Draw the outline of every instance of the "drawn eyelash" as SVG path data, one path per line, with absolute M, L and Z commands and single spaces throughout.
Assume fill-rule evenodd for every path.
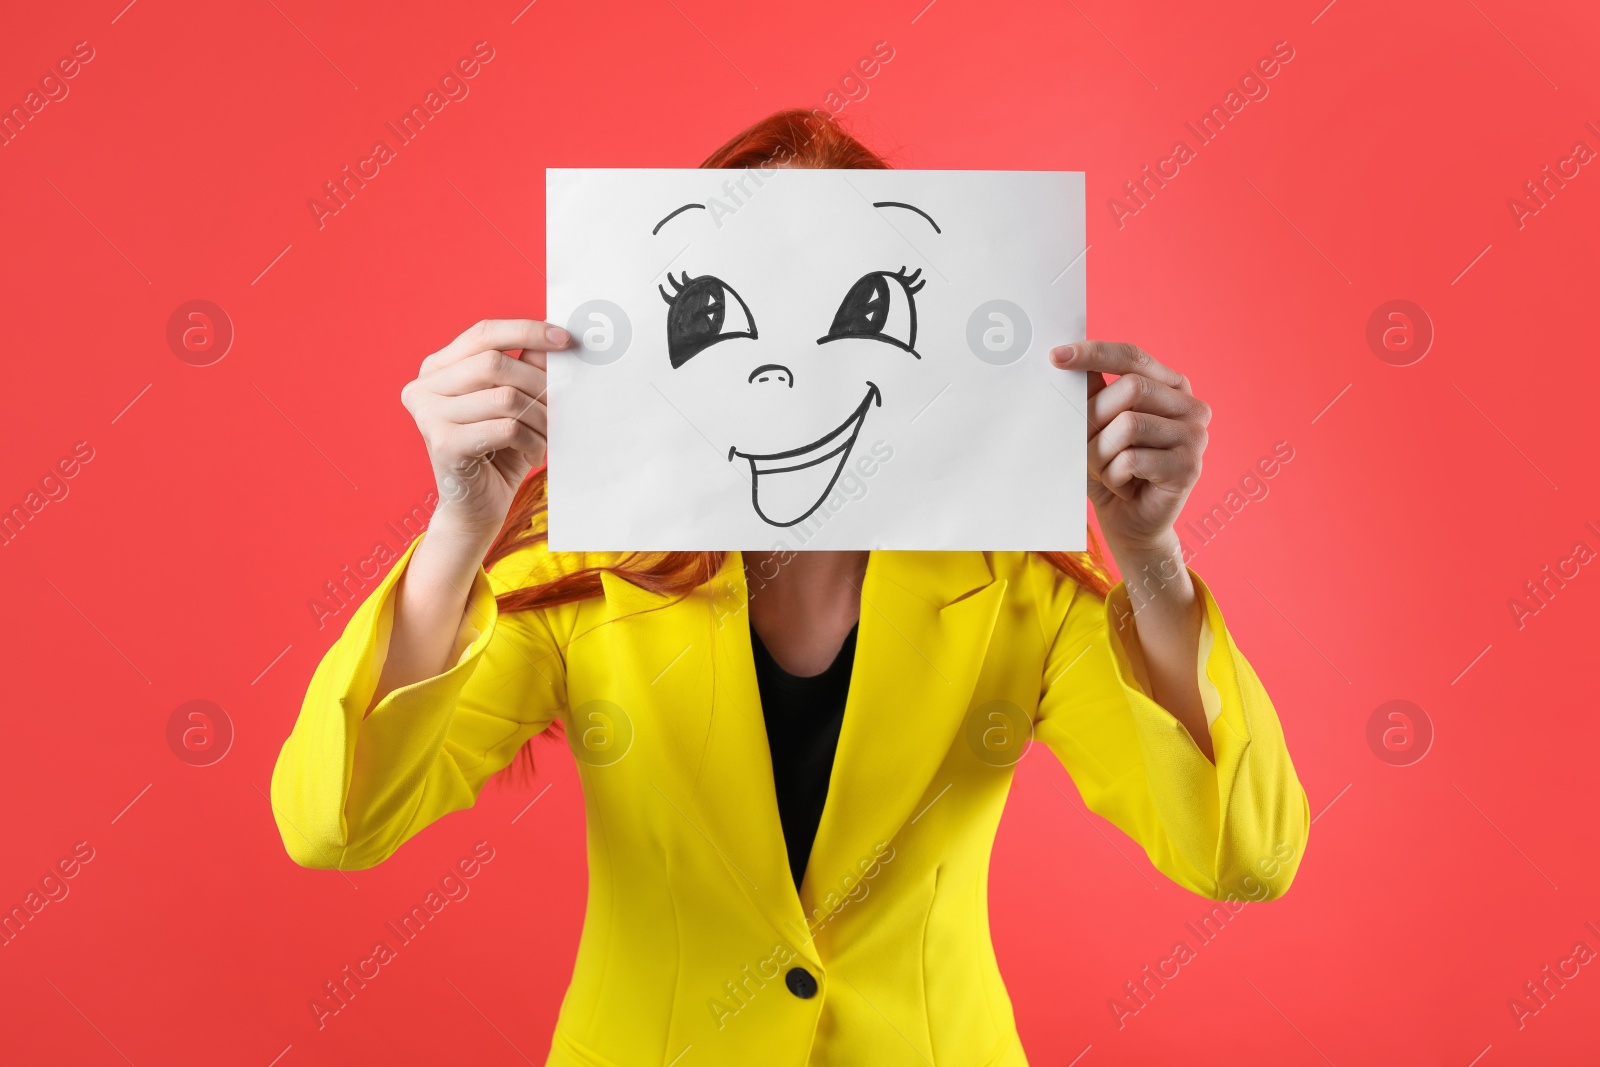
M 903 265 L 897 272 L 890 272 L 905 285 L 908 293 L 914 295 L 926 285 L 926 279 L 917 280 L 922 273 L 922 269 L 918 268 L 909 275 L 905 274 L 907 268 Z
M 658 289 L 663 299 L 669 306 L 673 305 L 678 297 L 691 281 L 687 271 L 683 271 L 681 282 L 668 271 L 667 276 L 667 281 L 672 284 L 674 291 L 673 295 L 669 296 L 663 287 L 658 282 Z

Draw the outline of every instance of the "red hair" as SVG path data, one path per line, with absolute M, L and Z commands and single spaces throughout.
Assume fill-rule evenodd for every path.
M 702 168 L 743 168 L 780 166 L 826 169 L 888 169 L 890 164 L 843 129 L 829 113 L 819 110 L 789 109 L 775 113 L 740 132 L 705 158 Z M 601 595 L 603 570 L 657 594 L 682 597 L 715 576 L 726 562 L 726 552 L 637 552 L 625 554 L 609 565 L 573 570 L 547 582 L 514 589 L 497 595 L 498 610 L 503 613 L 551 607 Z M 545 468 L 533 472 L 517 491 L 505 522 L 484 560 L 485 568 L 522 548 L 546 542 L 545 523 L 539 521 L 547 507 Z M 1035 553 L 1102 600 L 1112 588 L 1108 569 L 1092 528 L 1088 532 L 1089 551 L 1082 553 L 1050 552 Z M 531 741 L 518 752 L 518 761 L 531 779 L 535 768 Z M 545 734 L 563 737 L 558 719 Z

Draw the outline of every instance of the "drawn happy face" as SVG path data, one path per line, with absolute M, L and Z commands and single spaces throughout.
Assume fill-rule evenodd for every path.
M 666 207 L 653 232 L 664 248 L 681 245 L 657 290 L 666 306 L 662 322 L 670 366 L 668 398 L 731 463 L 746 464 L 754 511 L 772 527 L 790 527 L 808 518 L 825 501 L 874 415 L 908 390 L 895 388 L 921 361 L 917 299 L 927 283 L 919 252 L 902 230 L 920 243 L 941 233 L 936 221 L 919 207 L 901 202 L 821 197 L 776 172 L 732 171 L 720 197 Z M 774 249 L 801 243 L 815 251 L 802 261 L 786 262 Z

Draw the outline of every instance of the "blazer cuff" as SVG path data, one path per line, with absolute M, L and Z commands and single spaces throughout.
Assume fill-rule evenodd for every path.
M 350 677 L 342 691 L 343 699 L 360 714 L 366 713 L 386 663 L 393 623 L 395 588 L 403 576 L 416 549 L 426 535 L 425 531 L 411 542 L 351 620 L 350 627 L 359 634 L 361 654 L 355 660 Z M 409 693 L 419 687 L 439 688 L 439 683 L 461 683 L 469 672 L 463 669 L 487 646 L 498 617 L 497 603 L 487 573 L 480 565 L 468 593 L 467 602 L 442 673 L 394 690 L 372 709 L 372 715 L 389 705 L 396 696 Z
M 1216 663 L 1216 635 L 1222 624 L 1220 613 L 1201 579 L 1191 568 L 1189 574 L 1203 609 L 1196 661 L 1196 679 L 1209 730 L 1223 712 L 1223 698 L 1213 676 L 1219 674 L 1221 665 Z M 1136 629 L 1129 630 L 1125 639 L 1117 623 L 1132 611 L 1125 584 L 1120 582 L 1108 595 L 1106 601 L 1107 629 L 1122 683 L 1155 700 L 1146 662 Z
M 395 810 L 417 796 L 415 781 L 424 775 L 451 720 L 456 699 L 493 635 L 498 615 L 493 590 L 481 565 L 451 651 L 451 663 L 442 673 L 393 690 L 373 707 L 372 700 L 386 660 L 393 621 L 394 592 L 425 532 L 413 540 L 355 612 L 315 670 L 294 727 L 280 752 L 271 783 L 271 803 L 289 855 L 305 867 L 359 869 L 380 861 L 408 828 L 409 814 Z M 366 758 L 385 770 L 372 794 L 362 796 L 363 822 L 388 840 L 352 840 L 346 816 L 359 748 Z

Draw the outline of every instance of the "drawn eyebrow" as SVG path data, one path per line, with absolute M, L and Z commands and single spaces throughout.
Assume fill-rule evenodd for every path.
M 905 203 L 884 201 L 886 202 L 874 202 L 872 206 L 876 208 L 887 207 L 896 207 L 908 209 L 913 211 L 925 218 L 933 227 L 936 233 L 943 233 L 938 224 L 924 211 L 912 205 Z
M 691 203 L 678 208 L 670 213 L 659 222 L 655 226 L 652 231 L 652 236 L 656 235 L 663 225 L 682 212 L 695 208 L 705 209 L 705 205 L 700 203 Z

